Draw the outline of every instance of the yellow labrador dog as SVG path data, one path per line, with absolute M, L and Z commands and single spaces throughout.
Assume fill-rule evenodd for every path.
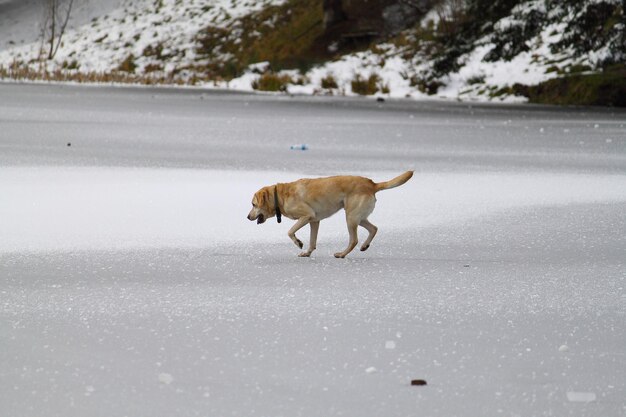
M 319 222 L 344 208 L 349 234 L 349 244 L 345 250 L 334 254 L 336 258 L 343 258 L 354 249 L 357 243 L 357 226 L 362 226 L 370 233 L 361 247 L 361 251 L 366 251 L 377 232 L 378 228 L 366 219 L 373 212 L 376 200 L 375 192 L 396 187 L 405 184 L 412 176 L 414 171 L 409 171 L 387 182 L 376 183 L 367 178 L 356 176 L 340 176 L 312 179 L 302 179 L 289 183 L 280 183 L 262 188 L 253 195 L 252 208 L 247 218 L 252 221 L 256 220 L 258 224 L 264 223 L 270 217 L 275 216 L 280 224 L 282 215 L 297 221 L 287 234 L 301 250 L 304 244 L 294 234 L 307 224 L 311 224 L 310 242 L 308 250 L 300 253 L 300 257 L 308 257 L 315 250 L 319 226 Z

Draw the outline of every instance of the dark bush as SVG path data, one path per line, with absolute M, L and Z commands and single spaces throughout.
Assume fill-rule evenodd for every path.
M 623 12 L 621 8 L 614 4 L 604 1 L 601 2 L 588 4 L 580 17 L 571 21 L 565 30 L 565 34 L 561 40 L 552 49 L 556 51 L 571 47 L 578 55 L 582 55 L 590 51 L 598 48 L 608 43 L 613 38 L 619 36 L 617 24 L 623 19 Z M 626 47 L 622 44 L 622 50 Z
M 133 54 L 129 54 L 125 60 L 119 65 L 118 70 L 121 71 L 129 73 L 134 73 L 134 72 L 136 68 L 135 59 Z
M 537 10 L 531 10 L 527 15 L 518 17 L 524 22 L 509 26 L 499 31 L 495 31 L 493 36 L 494 44 L 494 48 L 485 55 L 484 60 L 488 62 L 493 62 L 501 60 L 509 61 L 519 54 L 530 49 L 527 42 L 537 35 L 541 30 L 546 18 L 545 14 Z
M 333 75 L 329 74 L 326 77 L 322 78 L 321 83 L 321 87 L 325 89 L 334 89 L 338 88 L 338 85 Z
M 287 85 L 292 83 L 292 79 L 286 75 L 281 75 L 269 72 L 264 74 L 257 80 L 252 83 L 253 89 L 261 91 L 269 91 L 274 92 L 283 91 L 283 92 L 287 90 Z
M 416 86 L 420 92 L 430 95 L 435 95 L 440 87 L 444 86 L 445 84 L 437 79 L 431 78 L 421 78 L 414 75 L 411 79 L 411 86 Z
M 481 75 L 476 75 L 469 77 L 466 81 L 466 83 L 469 85 L 482 84 L 485 82 L 486 76 L 483 74 L 479 74 Z
M 354 78 L 351 82 L 352 91 L 357 94 L 362 95 L 372 95 L 380 90 L 379 86 L 380 78 L 377 74 L 373 73 L 367 79 L 363 78 L 360 74 L 356 74 Z

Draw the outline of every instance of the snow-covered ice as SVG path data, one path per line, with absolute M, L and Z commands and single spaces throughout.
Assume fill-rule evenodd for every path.
M 501 415 L 616 416 L 625 414 L 626 276 L 626 112 L 592 109 L 559 109 L 529 106 L 471 106 L 453 103 L 389 101 L 385 103 L 348 99 L 256 96 L 201 91 L 0 84 L 0 407 L 1 416 L 321 416 L 486 416 Z M 321 223 L 318 249 L 311 259 L 302 259 L 286 234 L 291 222 L 256 224 L 245 219 L 253 192 L 263 185 L 310 176 L 355 173 L 383 181 L 407 169 L 416 169 L 415 177 L 402 187 L 380 193 L 371 221 L 381 228 L 370 249 L 337 261 L 331 254 L 348 242 L 341 213 Z M 308 151 L 290 151 L 293 143 L 308 143 Z M 428 380 L 427 386 L 410 386 L 413 380 Z
M 211 245 L 238 244 L 243 240 L 261 243 L 285 241 L 289 224 L 273 227 L 253 228 L 243 214 L 249 211 L 252 194 L 264 185 L 295 180 L 307 175 L 296 172 L 221 171 L 178 169 L 65 167 L 5 167 L 0 182 L 0 218 L 13 220 L 0 223 L 0 250 L 5 252 L 190 247 L 201 248 Z M 379 193 L 377 207 L 370 219 L 385 231 L 417 230 L 432 226 L 462 224 L 472 219 L 506 212 L 512 209 L 589 204 L 626 203 L 626 176 L 614 174 L 597 175 L 542 173 L 445 173 L 423 172 L 399 192 Z M 342 215 L 338 215 L 324 222 L 324 236 L 340 240 L 347 237 Z M 372 172 L 369 176 L 380 182 L 392 178 L 401 172 Z
M 595 401 L 597 397 L 596 397 L 595 393 L 589 392 L 568 392 L 567 395 L 568 400 L 572 402 L 590 402 Z

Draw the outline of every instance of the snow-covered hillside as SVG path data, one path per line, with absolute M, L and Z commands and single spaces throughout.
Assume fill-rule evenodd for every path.
M 118 5 L 107 13 L 102 13 L 89 22 L 67 32 L 63 39 L 63 45 L 55 59 L 45 63 L 49 71 L 69 66 L 81 72 L 106 72 L 115 70 L 131 55 L 137 59 L 133 61 L 138 73 L 146 73 L 157 70 L 168 73 L 195 63 L 195 48 L 194 37 L 201 28 L 210 24 L 223 24 L 243 15 L 278 1 L 274 0 L 256 1 L 252 0 L 121 0 Z M 40 44 L 35 42 L 26 45 L 8 49 L 0 52 L 0 63 L 6 66 L 15 61 L 28 63 L 38 58 Z M 31 7 L 32 13 L 36 13 L 37 7 Z M 109 6 L 113 0 L 109 0 Z
M 39 0 L 0 0 L 0 51 L 14 48 L 35 43 L 40 39 L 41 27 L 44 14 L 43 1 Z M 68 25 L 69 30 L 76 29 L 83 31 L 82 27 L 100 16 L 104 16 L 119 7 L 123 0 L 74 0 L 72 11 Z M 19 48 L 14 51 L 19 53 Z
M 27 2 L 18 8 L 13 1 L 11 20 L 0 20 L 0 39 L 21 39 L 0 42 L 0 66 L 5 68 L 0 77 L 19 78 L 18 72 L 60 71 L 61 79 L 79 74 L 108 74 L 114 72 L 134 75 L 132 79 L 155 80 L 160 83 L 174 83 L 246 90 L 256 89 L 264 72 L 270 72 L 281 85 L 278 89 L 292 93 L 348 95 L 362 94 L 355 82 L 371 82 L 367 94 L 420 98 L 430 96 L 476 100 L 526 100 L 515 96 L 513 84 L 534 85 L 559 76 L 596 70 L 608 60 L 624 60 L 614 52 L 624 49 L 624 23 L 615 18 L 623 15 L 620 0 L 591 0 L 575 3 L 553 0 L 523 0 L 504 17 L 482 29 L 473 32 L 474 39 L 439 42 L 424 40 L 441 30 L 443 14 L 434 10 L 426 14 L 419 25 L 364 51 L 344 55 L 301 72 L 290 70 L 273 72 L 271 63 L 253 66 L 232 78 L 213 74 L 208 68 L 215 60 L 226 65 L 234 59 L 232 52 L 218 46 L 209 55 L 199 53 L 199 34 L 209 26 L 228 33 L 228 43 L 237 44 L 239 31 L 246 30 L 237 25 L 238 20 L 273 5 L 283 4 L 285 0 L 108 0 L 97 5 L 87 0 L 76 4 L 71 27 L 64 37 L 62 46 L 53 60 L 40 61 L 40 41 L 33 40 L 38 13 L 35 2 Z M 611 21 L 597 43 L 581 49 L 576 37 L 586 36 L 579 27 L 592 18 L 590 25 L 603 23 L 593 21 L 597 13 L 608 15 L 601 18 Z M 17 25 L 26 15 L 30 19 L 26 25 Z

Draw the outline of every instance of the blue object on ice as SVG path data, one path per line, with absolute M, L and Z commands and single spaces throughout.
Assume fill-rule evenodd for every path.
M 305 144 L 296 144 L 298 145 L 293 145 L 289 148 L 292 150 L 301 150 L 303 151 L 308 150 L 308 146 Z

